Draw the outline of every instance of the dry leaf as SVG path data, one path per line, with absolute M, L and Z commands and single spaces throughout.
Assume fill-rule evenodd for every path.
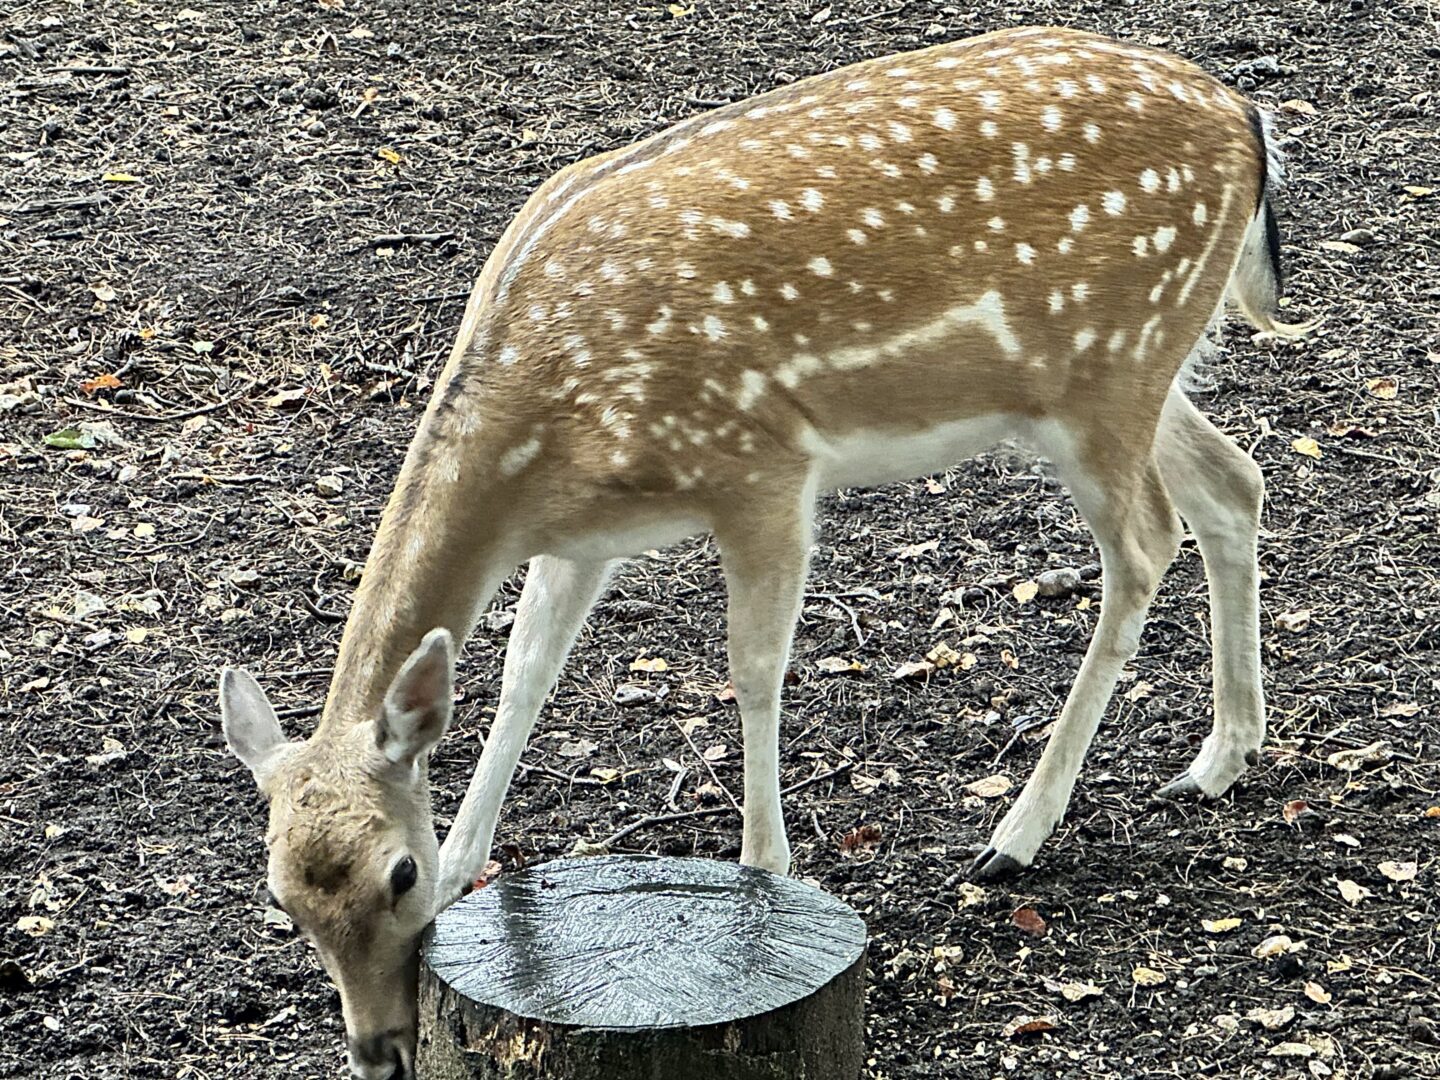
M 1013 786 L 1013 782 L 1003 774 L 996 774 L 973 781 L 965 786 L 965 790 L 971 794 L 983 798 L 995 798 L 1005 795 Z
M 960 654 L 953 649 L 945 642 L 941 642 L 926 654 L 926 659 L 938 669 L 959 664 L 962 658 Z
M 1155 969 L 1144 966 L 1136 966 L 1132 972 L 1132 980 L 1136 985 L 1149 987 L 1166 983 L 1166 977 L 1164 973 Z
M 1328 1004 L 1332 1001 L 1333 995 L 1317 982 L 1307 980 L 1303 991 L 1306 997 L 1318 1004 Z
M 987 891 L 982 887 L 970 882 L 961 882 L 956 887 L 955 900 L 960 908 L 966 908 L 984 903 L 988 898 Z
M 1300 99 L 1292 99 L 1284 101 L 1280 104 L 1279 108 L 1283 110 L 1301 113 L 1302 115 L 1312 116 L 1316 115 L 1318 110 L 1315 105 L 1308 101 Z
M 662 658 L 657 657 L 651 658 L 638 657 L 629 665 L 629 670 L 636 672 L 661 673 L 669 670 L 669 664 Z
M 113 374 L 107 373 L 101 375 L 94 379 L 81 381 L 80 386 L 82 392 L 89 396 L 103 389 L 114 389 L 123 385 L 120 379 Z
M 1311 620 L 1311 613 L 1307 608 L 1296 611 L 1283 613 L 1277 616 L 1275 620 L 1277 626 L 1289 632 L 1296 633 L 1304 631 L 1308 626 Z
M 902 561 L 920 556 L 937 549 L 939 545 L 939 539 L 933 539 L 924 542 L 904 547 L 897 552 L 897 558 Z
M 1336 884 L 1340 895 L 1348 903 L 1353 906 L 1357 905 L 1372 894 L 1370 890 L 1349 879 L 1337 879 Z
M 1000 658 L 1003 664 L 1013 670 L 1017 670 L 1019 666 L 1019 660 L 1010 649 L 1003 649 L 1000 654 Z
M 1012 594 L 1016 600 L 1023 604 L 1028 602 L 1034 599 L 1038 593 L 1038 584 L 1032 581 L 1025 581 L 1015 585 L 1012 590 Z
M 1069 1002 L 1078 1002 L 1087 998 L 1103 995 L 1103 989 L 1090 982 L 1067 982 L 1059 985 L 1059 993 Z
M 103 182 L 112 183 L 135 183 L 139 181 L 138 177 L 128 173 L 118 172 L 106 172 L 102 178 Z
M 1421 706 L 1414 703 L 1395 702 L 1379 710 L 1377 715 L 1383 718 L 1409 718 L 1421 713 Z
M 1318 460 L 1323 456 L 1320 448 L 1316 440 L 1310 437 L 1300 437 L 1292 441 L 1291 446 L 1295 452 Z
M 922 678 L 927 677 L 936 670 L 935 665 L 925 660 L 905 662 L 896 668 L 891 677 L 894 680 L 902 680 Z
M 1276 934 L 1266 938 L 1252 950 L 1252 956 L 1261 959 L 1265 959 L 1287 953 L 1300 951 L 1300 949 L 1287 934 Z
M 1356 771 L 1366 765 L 1387 763 L 1392 755 L 1387 743 L 1382 740 L 1361 748 L 1341 750 L 1327 756 L 1327 764 L 1341 771 L 1351 772 Z
M 850 856 L 873 851 L 879 844 L 882 838 L 882 831 L 879 826 L 871 824 L 864 824 L 845 834 L 840 840 L 839 847 L 841 855 Z
M 1413 198 L 1423 198 L 1428 197 L 1434 194 L 1436 189 L 1431 187 L 1412 185 L 1404 185 L 1404 191 Z
M 1382 875 L 1393 882 L 1406 882 L 1415 880 L 1418 872 L 1418 866 L 1416 862 L 1383 861 L 1378 864 L 1378 868 Z
M 1279 1031 L 1292 1023 L 1296 1015 L 1294 1007 L 1288 1004 L 1277 1009 L 1268 1009 L 1260 1007 L 1253 1008 L 1245 1014 L 1245 1019 L 1257 1024 L 1268 1031 Z
M 55 926 L 54 921 L 44 916 L 27 915 L 19 918 L 15 924 L 17 929 L 32 937 L 40 937 L 50 932 Z
M 1288 824 L 1293 824 L 1302 815 L 1310 811 L 1310 805 L 1304 800 L 1292 800 L 1286 802 L 1281 810 L 1284 821 Z
M 818 661 L 816 666 L 819 671 L 826 674 L 840 674 L 866 671 L 866 665 L 856 660 L 833 656 L 824 658 Z
M 403 160 L 402 155 L 390 148 L 386 147 L 382 147 L 377 150 L 377 155 L 392 164 L 398 164 Z
M 1127 700 L 1133 703 L 1138 702 L 1152 695 L 1154 689 L 1153 685 L 1145 681 L 1140 680 L 1124 695 Z
M 1355 244 L 1344 241 L 1334 240 L 1325 240 L 1319 242 L 1318 246 L 1324 249 L 1345 254 L 1354 254 L 1359 252 L 1361 248 Z
M 1396 398 L 1398 391 L 1398 382 L 1395 378 L 1388 376 L 1381 376 L 1366 379 L 1366 387 L 1371 396 L 1383 400 L 1390 400 Z
M 1050 1016 L 1022 1015 L 1015 1018 L 1005 1024 L 1002 1030 L 1003 1037 L 1012 1038 L 1051 1031 L 1057 1027 L 1057 1021 Z
M 1315 1048 L 1305 1043 L 1287 1041 L 1279 1043 L 1269 1048 L 1267 1055 L 1273 1057 L 1285 1057 L 1312 1058 L 1316 1053 Z
M 1243 919 L 1236 917 L 1228 917 L 1216 920 L 1206 919 L 1202 920 L 1202 926 L 1206 932 L 1213 934 L 1221 934 L 1229 932 L 1242 925 Z
M 619 769 L 608 767 L 595 767 L 590 770 L 590 776 L 598 780 L 602 783 L 611 783 L 619 779 L 621 774 Z
M 1046 921 L 1035 909 L 1028 907 L 1020 907 L 1013 912 L 1011 919 L 1013 925 L 1024 933 L 1037 937 L 1043 937 L 1048 933 L 1048 927 Z

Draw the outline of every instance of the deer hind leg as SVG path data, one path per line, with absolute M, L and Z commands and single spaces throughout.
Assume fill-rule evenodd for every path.
M 989 846 L 975 861 L 971 874 L 982 879 L 1000 878 L 1030 864 L 1043 841 L 1049 837 L 1063 816 L 1085 754 L 1093 738 L 1122 668 L 1136 652 L 1148 607 L 1161 578 L 1178 549 L 1180 529 L 1156 463 L 1136 454 L 1144 463 L 1138 470 L 1110 471 L 1102 484 L 1099 471 L 1084 462 L 1066 459 L 1059 447 L 1047 448 L 1100 547 L 1104 586 L 1102 609 L 1093 638 L 1058 721 L 1035 770 L 1013 806 L 996 827 Z M 1123 453 L 1110 454 L 1112 464 L 1123 460 Z
M 1161 789 L 1161 795 L 1219 797 L 1251 765 L 1257 763 L 1265 729 L 1265 710 L 1260 670 L 1257 541 L 1264 483 L 1257 463 L 1208 421 L 1176 388 L 1167 400 L 1156 442 L 1156 458 L 1178 511 L 1198 542 L 1209 586 L 1213 645 L 1214 727 L 1187 771 Z
M 741 715 L 744 745 L 744 818 L 741 862 L 783 875 L 789 871 L 790 851 L 783 818 L 779 781 L 779 733 L 780 697 L 795 625 L 801 609 L 808 564 L 814 497 L 813 486 L 808 479 L 788 486 L 790 494 L 772 491 L 762 506 L 752 507 L 742 518 L 715 527 L 728 593 L 728 646 L 731 677 Z
M 530 563 L 506 651 L 501 692 L 493 725 L 459 811 L 441 849 L 437 899 L 440 908 L 460 897 L 483 871 L 488 860 L 500 809 L 515 769 L 542 706 L 587 615 L 604 586 L 611 564 L 604 560 L 575 560 L 551 556 L 536 556 Z

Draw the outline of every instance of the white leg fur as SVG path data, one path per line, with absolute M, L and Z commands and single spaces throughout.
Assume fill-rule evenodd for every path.
M 542 706 L 587 615 L 604 586 L 611 564 L 603 560 L 573 560 L 550 556 L 538 556 L 531 560 L 506 652 L 501 693 L 495 720 L 465 797 L 440 852 L 440 870 L 437 885 L 437 906 L 442 908 L 460 897 L 483 871 L 488 860 L 500 809 L 515 769 Z
M 1257 759 L 1266 728 L 1260 666 L 1257 540 L 1264 482 L 1255 462 L 1200 414 L 1179 390 L 1173 390 L 1166 404 L 1157 437 L 1156 457 L 1176 507 L 1196 538 L 1204 562 L 1209 588 L 1213 639 L 1214 727 L 1188 771 L 1163 789 L 1168 794 L 1199 793 L 1211 798 L 1221 795 Z
M 728 593 L 728 641 L 731 675 L 742 720 L 744 747 L 744 818 L 741 862 L 783 875 L 789 871 L 790 851 L 784 824 L 779 782 L 779 736 L 780 696 L 795 624 L 801 608 L 808 564 L 814 498 L 813 485 L 808 482 L 788 506 L 776 506 L 773 512 L 758 512 L 716 529 Z
M 997 877 L 1029 864 L 1063 816 L 1085 754 L 1095 734 L 1123 666 L 1135 653 L 1150 601 L 1178 547 L 1179 525 L 1154 462 L 1148 462 L 1126 482 L 1112 474 L 1105 488 L 1090 481 L 1083 464 L 1070 454 L 1066 439 L 1044 449 L 1066 481 L 1101 550 L 1104 586 L 1102 610 L 1093 638 L 1054 731 L 1035 770 L 1018 799 L 993 832 L 990 846 L 978 859 L 973 873 L 982 878 Z

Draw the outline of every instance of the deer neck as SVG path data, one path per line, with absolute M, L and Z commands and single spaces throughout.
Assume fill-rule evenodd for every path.
M 383 515 L 342 637 L 333 678 L 316 735 L 339 732 L 376 716 L 385 693 L 407 657 L 426 633 L 439 626 L 449 630 L 457 644 L 464 641 L 505 577 L 520 560 L 505 509 L 511 501 L 504 478 L 488 477 L 480 465 L 489 455 L 475 443 L 506 438 L 492 424 L 488 433 L 481 422 L 457 424 L 443 416 L 463 407 L 449 389 L 457 366 L 452 362 L 443 373 Z

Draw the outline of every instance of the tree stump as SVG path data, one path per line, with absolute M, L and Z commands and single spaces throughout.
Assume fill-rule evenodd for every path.
M 418 1076 L 430 1080 L 857 1080 L 862 1069 L 865 926 L 845 904 L 800 882 L 736 864 L 699 859 L 612 856 L 561 860 L 508 875 L 440 913 L 422 948 Z

